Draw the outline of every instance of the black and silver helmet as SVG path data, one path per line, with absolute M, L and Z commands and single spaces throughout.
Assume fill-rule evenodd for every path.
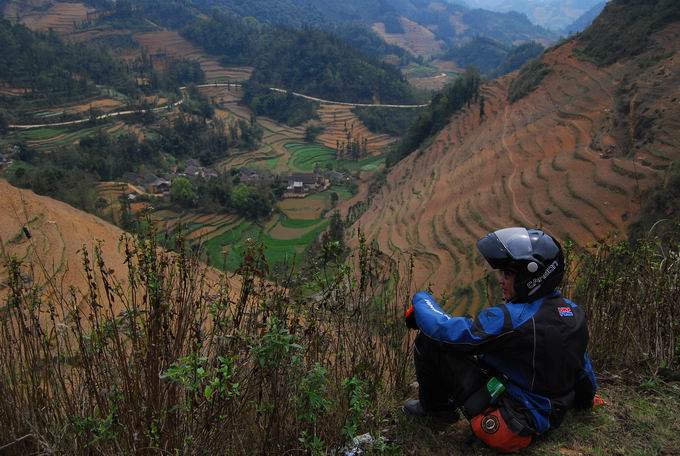
M 565 268 L 563 252 L 559 243 L 552 237 L 540 230 L 516 227 L 502 229 L 488 234 L 477 242 L 477 248 L 493 269 L 512 271 L 515 275 L 514 289 L 515 293 L 514 299 L 525 300 L 533 300 L 551 293 L 558 287 L 562 280 Z

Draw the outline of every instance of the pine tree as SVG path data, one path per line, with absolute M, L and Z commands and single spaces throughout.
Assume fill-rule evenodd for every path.
M 481 94 L 480 101 L 480 122 L 482 122 L 484 120 L 485 116 L 485 97 L 482 95 Z

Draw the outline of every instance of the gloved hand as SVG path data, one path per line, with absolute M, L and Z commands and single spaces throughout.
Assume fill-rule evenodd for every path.
M 414 308 L 411 304 L 406 310 L 404 315 L 404 319 L 406 326 L 410 329 L 418 330 L 419 328 L 417 324 L 415 316 Z

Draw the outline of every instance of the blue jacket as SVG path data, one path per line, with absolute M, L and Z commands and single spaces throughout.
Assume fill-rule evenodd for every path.
M 492 374 L 502 379 L 506 386 L 506 395 L 534 422 L 529 424 L 536 435 L 559 426 L 567 410 L 575 406 L 584 408 L 591 405 L 597 386 L 591 363 L 586 351 L 588 340 L 588 334 L 585 314 L 576 304 L 564 298 L 557 292 L 530 302 L 511 302 L 492 307 L 485 308 L 474 318 L 450 316 L 443 311 L 429 293 L 421 291 L 414 296 L 412 301 L 418 326 L 423 333 L 433 339 L 456 347 L 462 351 L 476 355 L 481 366 Z

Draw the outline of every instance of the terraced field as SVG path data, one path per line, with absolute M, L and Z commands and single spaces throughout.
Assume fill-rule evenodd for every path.
M 372 133 L 351 110 L 350 106 L 342 106 L 322 104 L 318 111 L 320 119 L 320 124 L 326 129 L 318 136 L 317 141 L 330 148 L 335 149 L 338 141 L 341 143 L 347 143 L 349 138 L 353 138 L 361 142 L 364 138 L 368 139 L 368 150 L 370 154 L 379 154 L 384 152 L 396 139 L 388 135 Z
M 474 310 L 489 300 L 486 266 L 476 252 L 475 241 L 491 230 L 514 225 L 543 227 L 562 240 L 570 239 L 583 246 L 612 233 L 623 235 L 640 206 L 640 195 L 660 179 L 673 160 L 680 156 L 680 138 L 673 134 L 680 125 L 680 87 L 676 82 L 680 76 L 680 59 L 674 55 L 643 71 L 635 61 L 602 68 L 574 58 L 572 41 L 547 53 L 544 60 L 553 70 L 534 93 L 510 106 L 507 101 L 508 86 L 514 75 L 486 83 L 482 89 L 485 100 L 486 118 L 480 122 L 479 105 L 474 105 L 455 116 L 424 153 L 411 155 L 392 170 L 381 193 L 374 198 L 369 209 L 357 223 L 368 237 L 377 241 L 384 252 L 396 256 L 414 255 L 416 287 L 425 287 L 430 283 L 436 293 L 449 296 L 450 310 L 460 313 Z M 654 137 L 649 143 L 637 142 L 627 156 L 620 138 L 633 133 L 621 132 L 621 121 L 615 119 L 616 89 L 625 76 L 636 83 L 629 124 L 636 125 L 638 116 L 661 113 L 654 121 Z M 675 35 L 679 30 L 668 29 L 656 39 Z
M 285 145 L 289 143 L 298 143 L 303 141 L 304 131 L 303 127 L 291 127 L 283 125 L 264 117 L 258 117 L 257 121 L 263 130 L 263 136 L 260 148 L 254 151 L 234 151 L 222 162 L 218 165 L 219 169 L 225 170 L 247 166 L 251 166 L 268 169 L 276 173 L 286 173 L 290 171 L 288 164 L 291 157 L 289 152 Z M 249 121 L 252 115 L 251 111 L 240 103 L 242 93 L 241 89 L 208 88 L 200 90 L 214 100 L 219 107 L 216 111 L 216 115 L 227 122 L 241 119 Z
M 288 167 L 291 171 L 308 172 L 312 171 L 317 167 L 324 169 L 327 164 L 332 164 L 336 167 L 343 168 L 353 171 L 363 171 L 370 172 L 377 171 L 380 167 L 384 165 L 384 157 L 372 156 L 356 161 L 344 159 L 336 159 L 336 150 L 321 146 L 306 144 L 296 144 L 292 143 L 285 146 L 289 153 L 289 157 Z
M 175 57 L 196 60 L 200 63 L 201 67 L 205 73 L 207 82 L 245 81 L 249 79 L 253 69 L 247 66 L 235 67 L 226 67 L 219 63 L 216 58 L 211 57 L 205 54 L 202 50 L 195 46 L 176 32 L 167 30 L 159 30 L 151 32 L 134 34 L 134 39 L 154 54 L 164 54 Z
M 17 131 L 12 132 L 4 136 L 0 141 L 0 145 L 7 145 L 19 142 L 26 142 L 26 144 L 39 151 L 48 152 L 60 147 L 77 144 L 82 138 L 96 134 L 101 128 L 112 135 L 121 134 L 126 131 L 130 131 L 130 128 L 122 122 L 114 122 L 103 125 L 90 126 L 85 128 L 49 127 Z
M 437 40 L 433 33 L 425 27 L 404 17 L 400 17 L 400 21 L 405 33 L 401 34 L 390 34 L 385 32 L 385 27 L 384 23 L 374 23 L 372 29 L 388 43 L 398 46 L 418 56 L 429 57 L 444 50 L 444 45 L 441 41 Z
M 436 60 L 426 65 L 412 64 L 402 70 L 409 83 L 421 90 L 439 91 L 447 84 L 454 81 L 464 70 L 457 67 L 455 63 L 450 61 Z
M 303 144 L 304 127 L 292 127 L 278 123 L 265 117 L 258 117 L 257 121 L 264 131 L 261 147 L 255 151 L 232 153 L 224 162 L 220 163 L 219 168 L 226 169 L 250 166 L 265 168 L 280 174 L 295 171 L 312 171 L 316 163 L 323 165 L 333 160 L 351 170 L 375 171 L 384 161 L 379 155 L 396 139 L 386 135 L 372 134 L 351 111 L 351 107 L 323 105 L 319 108 L 320 119 L 319 123 L 326 128 L 317 140 L 324 146 Z M 219 107 L 216 111 L 216 115 L 227 122 L 240 119 L 250 120 L 252 113 L 248 108 L 240 104 L 242 93 L 240 88 L 209 87 L 201 89 L 202 93 L 211 98 Z M 355 138 L 368 138 L 368 149 L 370 156 L 357 162 L 349 160 L 335 160 L 335 149 L 338 140 L 346 142 L 348 133 Z M 300 153 L 301 148 L 307 148 L 308 152 Z
M 6 8 L 7 17 L 13 17 L 18 20 L 32 30 L 37 31 L 43 31 L 52 30 L 61 34 L 66 34 L 74 31 L 77 25 L 86 20 L 96 11 L 83 3 L 75 3 L 57 2 L 45 10 L 31 11 L 26 9 L 26 5 L 13 5 L 11 1 Z
M 243 219 L 235 215 L 223 214 L 178 213 L 168 210 L 155 211 L 153 215 L 156 225 L 162 232 L 172 233 L 180 230 L 188 241 L 202 245 L 206 256 L 206 261 L 212 266 L 229 271 L 237 271 L 249 239 L 260 242 L 264 245 L 265 255 L 270 264 L 300 262 L 304 257 L 305 248 L 328 226 L 329 221 L 323 214 L 331 208 L 330 192 L 336 191 L 341 199 L 348 198 L 349 194 L 345 189 L 332 188 L 325 192 L 311 195 L 305 198 L 283 200 L 277 204 L 279 211 L 265 222 L 257 223 Z

